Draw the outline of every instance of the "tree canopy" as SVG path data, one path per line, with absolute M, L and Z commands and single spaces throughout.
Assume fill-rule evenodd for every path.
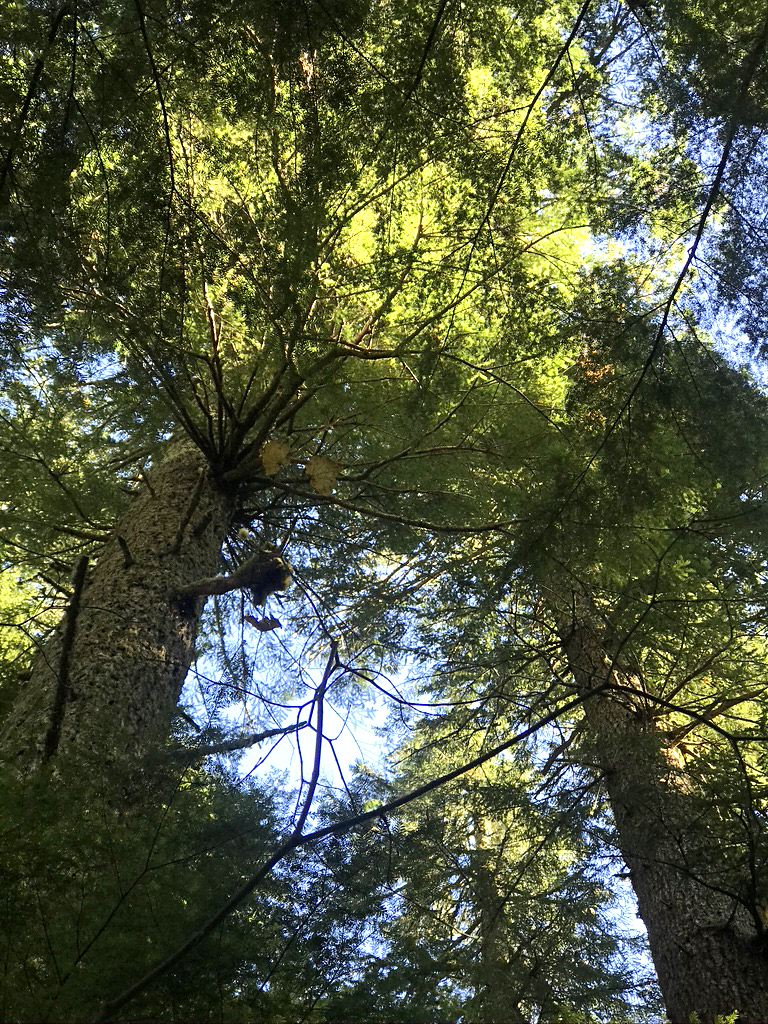
M 3 762 L 3 1020 L 632 1021 L 767 1017 L 765 798 L 768 407 L 764 393 L 768 82 L 768 10 L 713 0 L 495 5 L 466 0 L 262 0 L 246 5 L 174 0 L 57 4 L 3 0 L 0 36 L 0 332 L 1 374 L 0 756 Z M 339 765 L 336 720 L 349 730 L 373 706 L 381 718 L 378 762 Z M 247 773 L 253 760 L 294 735 L 306 756 L 296 777 Z M 648 934 L 626 927 L 636 905 Z

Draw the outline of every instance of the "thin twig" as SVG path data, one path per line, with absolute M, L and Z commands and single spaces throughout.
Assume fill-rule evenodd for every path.
M 336 823 L 303 835 L 294 832 L 261 867 L 205 924 L 163 961 L 114 999 L 104 1003 L 93 1024 L 104 1024 L 120 1009 L 170 970 L 211 933 L 243 902 L 270 873 L 272 869 L 296 849 L 332 835 L 340 835 L 361 824 L 380 817 L 425 795 L 441 786 L 482 765 L 534 734 L 560 716 L 580 706 L 588 699 L 606 690 L 610 684 L 605 684 L 588 693 L 584 693 L 544 716 L 531 726 L 484 754 L 402 796 Z

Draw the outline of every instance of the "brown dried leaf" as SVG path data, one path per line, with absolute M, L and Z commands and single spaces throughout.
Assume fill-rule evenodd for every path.
M 311 487 L 317 493 L 323 495 L 330 495 L 335 487 L 342 465 L 338 461 L 322 456 L 313 456 L 306 465 L 305 471 L 310 480 Z
M 260 452 L 260 457 L 265 475 L 271 477 L 275 475 L 281 467 L 285 465 L 289 462 L 290 450 L 290 445 L 287 441 L 275 440 L 271 440 L 264 443 Z
M 244 619 L 261 632 L 265 632 L 280 628 L 282 625 L 279 619 L 272 617 L 266 617 L 261 619 L 257 619 L 249 614 L 245 614 Z

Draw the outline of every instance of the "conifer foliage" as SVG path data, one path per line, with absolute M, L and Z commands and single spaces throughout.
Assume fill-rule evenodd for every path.
M 765 399 L 768 8 L 700 0 L 489 4 L 473 0 L 305 0 L 0 2 L 0 747 L 1 795 L 0 1020 L 610 1022 L 768 1020 L 766 779 L 768 406 Z M 377 754 L 347 770 L 341 737 L 361 727 L 367 707 L 377 712 Z M 249 773 L 294 743 L 292 771 Z

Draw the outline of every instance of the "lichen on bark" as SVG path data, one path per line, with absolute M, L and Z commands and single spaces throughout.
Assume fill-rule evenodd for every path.
M 654 721 L 642 681 L 606 649 L 589 611 L 574 605 L 569 614 L 557 609 L 562 648 L 577 686 L 585 696 L 585 714 L 614 818 L 619 848 L 629 870 L 640 916 L 645 924 L 659 982 L 671 1022 L 686 1021 L 695 1013 L 702 1024 L 714 1024 L 715 1018 L 737 1012 L 744 1024 L 768 1020 L 768 964 L 764 941 L 737 894 L 723 885 L 719 864 L 712 861 L 711 848 L 718 824 L 707 820 L 707 808 L 697 795 Z
M 56 757 L 74 756 L 95 766 L 140 758 L 166 738 L 176 703 L 192 660 L 204 596 L 178 596 L 187 583 L 214 574 L 219 567 L 222 543 L 231 525 L 236 496 L 216 483 L 201 452 L 188 441 L 171 445 L 104 546 L 82 588 L 73 636 L 68 639 L 66 692 L 57 727 Z M 61 683 L 66 618 L 33 662 L 32 674 L 0 733 L 0 756 L 26 772 L 42 762 Z

